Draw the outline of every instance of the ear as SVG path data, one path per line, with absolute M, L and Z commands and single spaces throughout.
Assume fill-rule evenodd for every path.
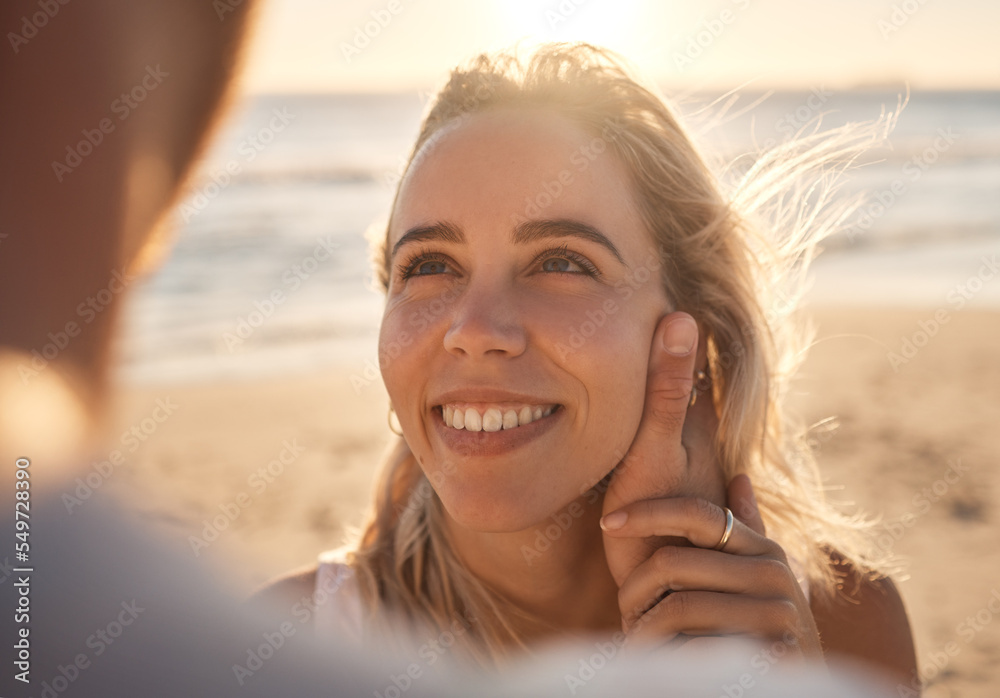
M 708 373 L 707 349 L 708 341 L 708 327 L 700 320 L 696 319 L 698 327 L 698 344 L 695 362 L 695 371 L 701 371 Z
M 714 399 L 714 392 L 713 381 L 715 377 L 710 373 L 708 358 L 709 329 L 702 321 L 696 320 L 698 326 L 699 336 L 694 365 L 695 377 L 695 383 L 694 387 L 699 392 L 694 409 L 701 407 L 703 411 L 706 405 L 711 405 L 710 415 L 704 416 L 717 425 L 719 411 Z M 699 372 L 704 372 L 708 380 L 699 382 L 697 377 Z
M 708 339 L 706 326 L 701 321 L 696 320 L 699 332 L 694 363 L 694 389 L 698 391 L 694 406 L 688 407 L 689 423 L 702 425 L 701 430 L 713 440 L 718 428 L 718 411 L 714 397 L 713 377 L 708 370 Z M 693 435 L 690 430 L 686 429 L 684 442 L 686 445 Z M 698 372 L 705 372 L 708 381 L 698 381 Z

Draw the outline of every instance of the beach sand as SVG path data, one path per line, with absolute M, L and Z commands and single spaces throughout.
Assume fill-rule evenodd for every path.
M 1000 616 L 988 608 L 1000 608 L 1000 562 L 997 458 L 1000 454 L 1000 313 L 968 309 L 944 313 L 948 320 L 907 362 L 893 366 L 887 352 L 900 353 L 904 336 L 921 343 L 919 322 L 932 319 L 936 311 L 819 308 L 812 313 L 819 326 L 818 341 L 802 371 L 791 400 L 808 422 L 837 416 L 840 429 L 819 439 L 819 461 L 833 498 L 855 502 L 863 511 L 884 516 L 882 541 L 908 563 L 899 587 L 909 610 L 930 696 L 994 696 L 1000 681 Z M 390 438 L 386 422 L 387 398 L 380 381 L 365 383 L 361 362 L 313 376 L 214 384 L 123 387 L 116 406 L 111 439 L 120 449 L 124 432 L 137 424 L 144 438 L 104 484 L 162 525 L 167 535 L 190 544 L 192 535 L 213 540 L 191 546 L 193 554 L 222 571 L 239 594 L 290 568 L 311 562 L 319 551 L 340 545 L 345 527 L 361 524 L 380 454 Z M 177 405 L 170 416 L 147 436 L 140 426 L 153 412 L 157 399 Z M 222 514 L 225 530 L 206 529 L 206 523 Z

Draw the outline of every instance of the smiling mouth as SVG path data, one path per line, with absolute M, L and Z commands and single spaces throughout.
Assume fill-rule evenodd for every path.
M 539 405 L 486 405 L 474 406 L 458 403 L 452 403 L 435 407 L 441 415 L 445 425 L 455 430 L 495 432 L 503 430 L 512 430 L 546 418 L 561 407 L 557 404 Z

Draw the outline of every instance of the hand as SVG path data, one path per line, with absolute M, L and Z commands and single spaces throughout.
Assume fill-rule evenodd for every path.
M 722 550 L 715 550 L 725 531 L 726 514 L 722 508 L 700 498 L 684 497 L 651 499 L 630 504 L 601 520 L 607 536 L 633 538 L 677 535 L 697 547 L 665 545 L 636 567 L 619 589 L 619 604 L 628 643 L 665 645 L 681 635 L 699 637 L 740 635 L 783 642 L 786 649 L 808 659 L 822 659 L 823 655 L 815 622 L 807 600 L 779 544 L 767 538 L 748 476 L 738 474 L 729 485 L 727 498 L 735 512 L 732 532 Z
M 604 496 L 602 513 L 606 514 L 633 502 L 666 496 L 693 495 L 721 503 L 724 497 L 725 484 L 715 457 L 714 445 L 718 422 L 711 393 L 700 394 L 694 406 L 688 408 L 696 369 L 704 368 L 706 351 L 704 343 L 699 346 L 697 325 L 688 313 L 675 312 L 662 317 L 653 336 L 643 414 L 634 440 L 613 473 Z M 652 538 L 614 537 L 604 535 L 605 554 L 611 572 L 619 588 L 636 567 L 666 543 L 679 541 Z M 666 349 L 680 346 L 682 350 L 673 352 Z
M 678 311 L 662 318 L 654 336 L 643 416 L 632 444 L 610 479 L 602 508 L 605 516 L 622 508 L 630 519 L 623 528 L 604 532 L 605 552 L 610 571 L 619 586 L 623 628 L 630 630 L 630 636 L 667 642 L 681 634 L 699 636 L 693 645 L 712 635 L 738 633 L 792 640 L 806 656 L 822 656 L 814 621 L 808 605 L 780 547 L 766 537 L 748 477 L 736 476 L 727 491 L 714 453 L 718 422 L 711 393 L 700 395 L 694 407 L 688 408 L 695 370 L 705 367 L 705 345 L 697 342 L 697 328 L 688 314 Z M 737 519 L 724 553 L 698 548 L 713 548 L 722 536 L 725 516 L 719 504 L 727 500 Z M 663 526 L 641 528 L 643 517 Z M 665 347 L 691 347 L 688 351 L 668 352 Z M 667 598 L 659 599 L 673 584 L 678 587 Z M 725 610 L 735 606 L 743 614 L 732 616 Z M 652 514 L 667 511 L 665 522 Z

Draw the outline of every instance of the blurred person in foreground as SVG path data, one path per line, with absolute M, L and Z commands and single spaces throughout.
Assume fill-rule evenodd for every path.
M 243 606 L 171 543 L 154 537 L 110 497 L 98 491 L 82 508 L 69 513 L 60 498 L 101 449 L 115 321 L 122 297 L 159 243 L 158 227 L 220 115 L 249 18 L 251 3 L 178 0 L 139 3 L 109 0 L 71 3 L 15 1 L 0 7 L 0 26 L 14 34 L 0 60 L 0 303 L 0 457 L 4 502 L 0 584 L 3 696 L 318 695 L 450 695 L 434 676 L 416 680 L 399 657 L 358 653 L 336 636 L 316 643 L 285 604 L 265 611 Z M 746 654 L 733 654 L 707 671 L 624 658 L 585 680 L 594 695 L 675 693 L 714 696 L 753 686 L 772 695 L 874 695 L 876 689 L 852 679 L 835 683 L 805 671 L 788 678 L 743 665 Z M 453 695 L 548 695 L 565 691 L 565 672 L 594 651 L 574 646 L 491 684 L 474 677 Z M 93 311 L 90 322 L 80 323 L 77 309 L 83 302 Z M 309 593 L 298 599 L 322 607 L 323 597 Z

